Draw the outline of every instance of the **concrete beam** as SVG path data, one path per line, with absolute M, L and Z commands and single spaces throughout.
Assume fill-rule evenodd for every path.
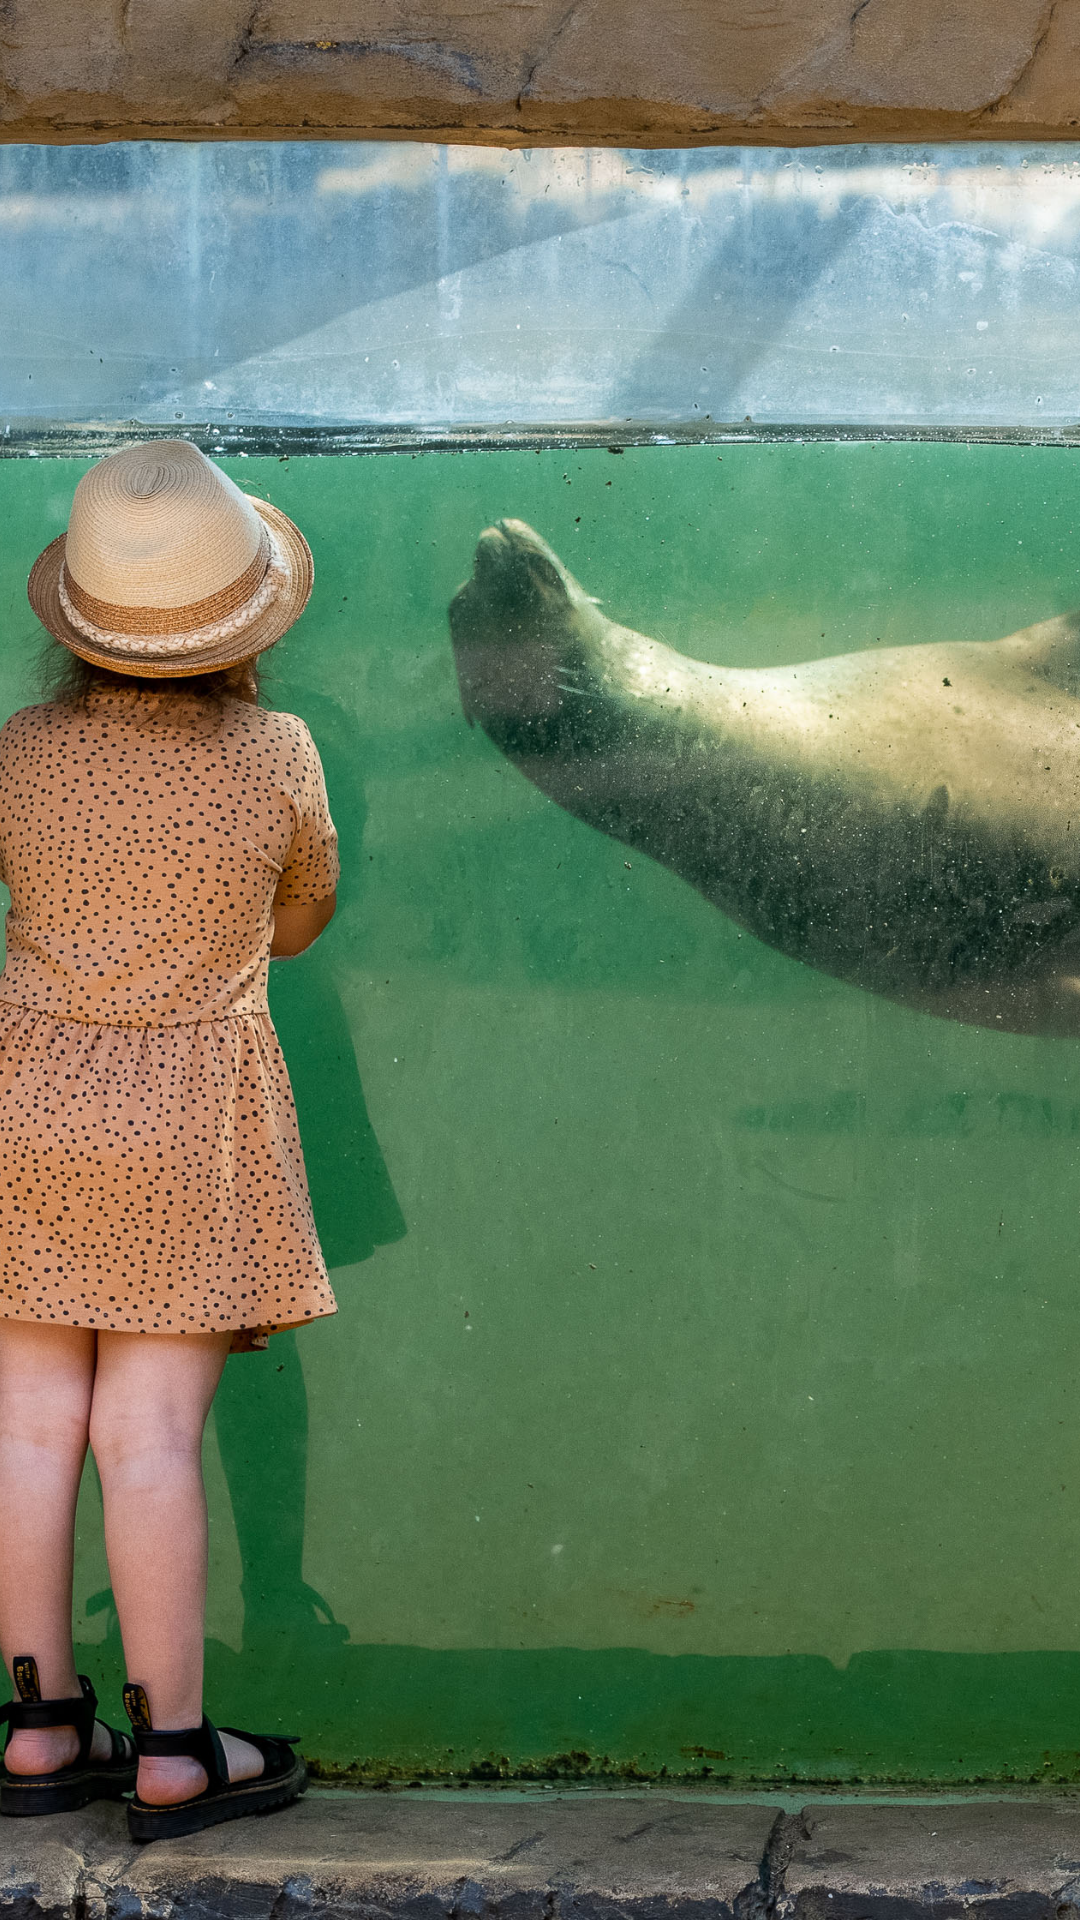
M 683 0 L 645 6 L 639 0 L 4 0 L 0 8 L 0 138 L 10 141 L 69 142 L 156 138 L 410 138 L 517 146 L 564 143 L 656 146 L 964 139 L 1072 139 L 1080 125 L 1080 0 Z
M 526 1793 L 444 1790 L 387 1794 L 316 1790 L 292 1810 L 141 1848 L 130 1844 L 121 1807 L 100 1804 L 68 1818 L 0 1822 L 0 1920 L 364 1920 L 699 1920 L 1076 1920 L 1080 1907 L 1080 1801 L 1061 1794 L 1004 1802 L 903 1801 L 813 1805 L 792 1814 L 775 1801 L 741 1804 L 691 1792 L 533 1790 Z

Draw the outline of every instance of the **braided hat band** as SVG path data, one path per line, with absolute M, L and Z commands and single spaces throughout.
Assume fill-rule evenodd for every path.
M 182 618 L 194 609 L 176 608 L 177 621 L 175 629 L 166 624 L 167 613 L 157 609 L 126 609 L 108 606 L 84 595 L 67 573 L 66 563 L 61 566 L 58 584 L 59 601 L 69 621 L 83 636 L 99 647 L 109 647 L 137 654 L 160 652 L 163 635 L 169 635 L 174 652 L 194 654 L 215 646 L 246 629 L 258 619 L 288 582 L 289 572 L 283 557 L 267 528 L 265 546 L 259 557 L 261 578 L 249 597 L 240 601 L 235 611 L 199 626 L 187 627 Z M 80 599 L 109 614 L 152 616 L 154 623 L 147 631 L 125 620 L 118 627 L 101 627 L 80 608 Z
M 243 494 L 221 470 L 187 442 L 158 442 L 135 446 L 101 460 L 78 482 L 67 532 L 40 554 L 27 585 L 33 611 L 54 636 L 83 658 L 119 672 L 168 677 L 194 674 L 241 662 L 273 645 L 304 610 L 313 582 L 313 561 L 304 536 L 279 509 Z

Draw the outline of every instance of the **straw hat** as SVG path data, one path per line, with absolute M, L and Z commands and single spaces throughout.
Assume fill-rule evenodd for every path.
M 52 542 L 37 559 L 28 580 L 29 603 L 44 626 L 72 652 L 101 667 L 142 676 L 186 676 L 231 666 L 271 647 L 297 619 L 310 597 L 314 573 L 312 557 L 303 535 L 279 509 L 243 494 L 218 467 L 187 441 L 157 441 L 132 446 L 102 459 L 77 483 L 67 533 Z

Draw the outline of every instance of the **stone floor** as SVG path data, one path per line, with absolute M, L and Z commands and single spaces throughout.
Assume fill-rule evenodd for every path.
M 98 1803 L 79 1815 L 0 1822 L 0 1915 L 23 1920 L 225 1920 L 302 1920 L 398 1920 L 456 1920 L 487 1915 L 514 1920 L 616 1920 L 623 1914 L 646 1920 L 899 1920 L 908 1914 L 994 1916 L 994 1920 L 1080 1920 L 1080 1796 L 980 1800 L 825 1801 L 800 1808 L 764 1797 L 751 1802 L 653 1791 L 539 1790 L 527 1793 L 472 1791 L 373 1793 L 315 1790 L 292 1809 L 219 1827 L 197 1837 L 136 1848 L 129 1842 L 122 1808 Z

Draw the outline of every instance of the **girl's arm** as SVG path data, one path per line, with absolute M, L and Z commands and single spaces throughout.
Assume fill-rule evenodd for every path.
M 285 958 L 298 956 L 315 941 L 332 919 L 336 908 L 336 891 L 316 903 L 295 905 L 273 905 L 274 928 L 270 951 L 271 958 Z

